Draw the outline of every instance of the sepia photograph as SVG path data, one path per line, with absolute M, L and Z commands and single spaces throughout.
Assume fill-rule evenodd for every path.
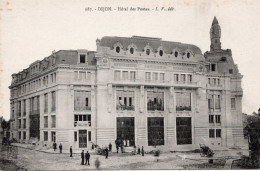
M 237 170 L 260 170 L 260 75 L 260 0 L 100 0 L 96 1 L 86 0 L 29 0 L 25 1 L 4 0 L 0 2 L 0 171 L 51 170 Z

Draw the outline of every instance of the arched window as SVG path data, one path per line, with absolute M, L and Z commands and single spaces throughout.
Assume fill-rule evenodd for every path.
M 147 49 L 146 52 L 147 55 L 150 55 L 150 49 Z
M 178 52 L 176 50 L 174 54 L 176 58 L 177 56 L 178 58 Z
M 163 50 L 160 50 L 159 53 L 160 56 L 163 56 Z
M 187 54 L 187 58 L 190 58 L 190 53 L 188 52 Z
M 119 53 L 120 51 L 120 47 L 118 45 L 116 48 L 116 52 Z
M 130 48 L 130 53 L 133 54 L 134 52 L 134 48 Z

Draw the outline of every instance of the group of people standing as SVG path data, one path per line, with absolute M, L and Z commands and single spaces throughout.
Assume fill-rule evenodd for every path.
M 56 151 L 57 147 L 56 141 L 55 143 L 54 141 L 53 146 L 54 151 Z M 62 152 L 62 144 L 60 142 L 59 148 L 61 154 Z
M 117 152 L 118 154 L 119 148 L 120 147 L 122 153 L 124 153 L 124 147 L 130 146 L 129 140 L 116 139 L 115 141 Z M 142 154 L 143 157 L 144 155 L 144 150 L 143 146 L 142 146 L 141 150 L 138 144 L 137 154 Z M 134 148 L 134 154 L 136 154 L 136 146 L 134 146 L 135 150 Z
M 84 165 L 84 158 L 86 160 L 85 165 L 90 165 L 89 161 L 90 159 L 90 153 L 89 155 L 88 150 L 85 154 L 84 156 L 84 150 L 82 150 L 81 154 L 81 158 L 82 160 L 81 165 Z

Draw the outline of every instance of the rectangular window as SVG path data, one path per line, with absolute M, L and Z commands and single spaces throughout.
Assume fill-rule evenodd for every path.
M 177 145 L 190 144 L 192 144 L 192 130 L 191 117 L 176 117 L 176 127 L 177 141 Z
M 135 77 L 136 73 L 135 71 L 131 71 L 130 74 L 130 81 L 135 81 L 136 79 L 136 75 Z
M 220 109 L 221 108 L 220 105 L 220 99 L 221 101 L 220 96 L 221 95 L 215 95 L 215 109 Z
M 80 63 L 86 63 L 86 55 L 80 55 Z
M 174 74 L 174 80 L 176 83 L 179 82 L 179 75 L 178 74 Z
M 209 115 L 209 123 L 214 123 L 214 115 Z
M 74 110 L 77 111 L 91 110 L 91 92 L 89 91 L 74 91 Z
M 26 129 L 26 119 L 23 119 L 23 128 Z
M 189 93 L 177 92 L 176 95 L 176 111 L 191 111 L 191 93 Z
M 88 141 L 91 141 L 91 131 L 88 131 Z
M 217 123 L 221 123 L 221 115 L 215 115 L 216 124 Z
M 55 128 L 56 126 L 56 117 L 57 116 L 53 115 L 51 117 L 51 128 Z
M 181 82 L 185 83 L 184 82 L 186 81 L 186 77 L 185 74 L 181 74 Z
M 51 134 L 51 138 L 52 142 L 56 142 L 56 132 L 52 131 Z
M 116 103 L 117 104 L 116 107 L 117 110 L 134 110 L 134 91 L 129 91 L 117 90 L 116 93 L 116 97 L 117 95 L 116 100 L 117 100 Z
M 56 73 L 54 73 L 53 76 L 53 81 L 55 84 L 56 80 Z
M 55 92 L 51 92 L 52 98 L 52 108 L 51 106 L 52 112 L 55 111 L 56 111 L 56 92 L 54 91 Z
M 209 111 L 213 110 L 214 108 L 214 102 L 213 104 L 214 100 L 214 95 L 209 95 L 208 102 L 208 107 Z
M 163 82 L 164 82 L 165 78 L 165 73 L 160 73 L 160 81 Z
M 153 80 L 156 81 L 158 80 L 158 73 L 153 73 Z
M 146 72 L 145 75 L 145 80 L 147 81 L 151 81 L 151 72 Z
M 44 128 L 48 128 L 48 116 L 44 116 Z
M 19 134 L 19 139 L 21 139 L 21 132 L 17 133 Z
M 231 98 L 231 109 L 236 109 L 236 102 L 235 98 Z
M 23 109 L 23 116 L 26 116 L 26 100 L 24 100 L 23 103 L 24 104 Z
M 192 81 L 192 75 L 188 74 L 188 79 L 187 80 L 190 84 Z
M 156 92 L 148 91 L 147 94 L 147 110 L 151 110 L 153 111 L 155 110 L 164 111 L 164 92 Z
M 44 113 L 48 113 L 48 94 L 46 94 L 48 93 L 44 94 Z
M 115 71 L 114 73 L 114 77 L 115 81 L 120 81 L 120 71 Z
M 123 76 L 123 80 L 128 80 L 128 71 L 123 71 L 123 75 L 121 76 Z
M 74 140 L 76 143 L 77 139 L 77 131 L 74 131 Z
M 217 138 L 221 138 L 221 129 L 216 129 L 216 136 Z
M 21 116 L 21 101 L 19 101 L 18 104 L 18 115 Z
M 215 129 L 209 129 L 209 138 L 215 138 Z
M 18 122 L 19 126 L 18 124 L 20 130 L 21 128 L 21 119 L 19 119 Z
M 23 138 L 25 141 L 26 137 L 26 132 L 24 130 L 23 134 Z
M 211 71 L 216 71 L 216 64 L 211 64 Z
M 46 131 L 44 131 L 44 141 L 48 141 L 48 132 Z

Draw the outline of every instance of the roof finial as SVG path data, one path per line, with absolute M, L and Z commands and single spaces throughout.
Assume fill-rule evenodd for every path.
M 215 15 L 212 23 L 212 25 L 219 24 L 217 19 Z

